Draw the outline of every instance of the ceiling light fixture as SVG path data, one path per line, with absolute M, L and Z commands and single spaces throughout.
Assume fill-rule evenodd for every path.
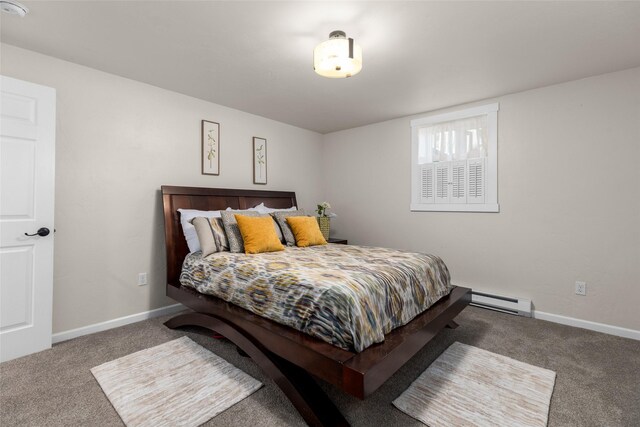
M 345 78 L 353 76 L 360 72 L 362 68 L 362 50 L 360 46 L 354 43 L 353 38 L 347 38 L 345 32 L 341 31 L 332 31 L 329 36 L 329 40 L 321 43 L 314 48 L 314 69 L 316 73 L 322 76 L 330 78 Z
M 14 1 L 10 1 L 4 0 L 0 2 L 0 9 L 4 12 L 9 14 L 16 15 L 23 17 L 30 11 L 26 6 Z

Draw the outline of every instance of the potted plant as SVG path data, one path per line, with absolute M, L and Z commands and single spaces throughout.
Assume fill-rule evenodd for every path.
M 317 205 L 316 214 L 317 212 L 317 220 L 321 231 L 326 241 L 329 239 L 330 227 L 330 218 L 337 216 L 335 213 L 328 213 L 327 210 L 332 208 L 328 202 L 324 202 Z

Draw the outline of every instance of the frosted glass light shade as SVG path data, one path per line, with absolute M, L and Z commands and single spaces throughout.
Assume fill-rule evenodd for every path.
M 362 68 L 362 50 L 360 46 L 354 43 L 353 39 L 346 38 L 345 33 L 339 31 L 335 31 L 330 34 L 330 39 L 317 45 L 314 51 L 314 69 L 316 73 L 322 76 L 330 78 L 344 78 L 353 76 L 360 72 Z

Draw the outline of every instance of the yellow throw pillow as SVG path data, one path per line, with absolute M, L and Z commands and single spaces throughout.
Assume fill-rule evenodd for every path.
M 245 254 L 254 254 L 266 252 L 283 251 L 284 247 L 281 243 L 276 233 L 274 226 L 274 221 L 270 216 L 262 217 L 252 217 L 236 214 L 235 217 L 244 242 Z
M 326 245 L 327 243 L 321 232 L 317 221 L 315 217 L 300 216 L 298 217 L 286 217 L 286 220 L 290 227 L 295 237 L 297 247 L 305 247 L 317 245 Z

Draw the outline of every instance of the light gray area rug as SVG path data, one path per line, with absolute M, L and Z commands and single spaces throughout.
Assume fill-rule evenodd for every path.
M 203 423 L 252 394 L 262 386 L 260 382 L 194 342 L 186 336 L 158 346 L 139 351 L 90 369 L 108 398 L 124 422 L 128 427 L 151 426 L 173 426 L 194 427 Z
M 546 426 L 551 398 L 555 382 L 555 372 L 528 364 L 475 347 L 455 342 L 434 361 L 393 403 L 400 410 L 431 427 L 472 426 Z

